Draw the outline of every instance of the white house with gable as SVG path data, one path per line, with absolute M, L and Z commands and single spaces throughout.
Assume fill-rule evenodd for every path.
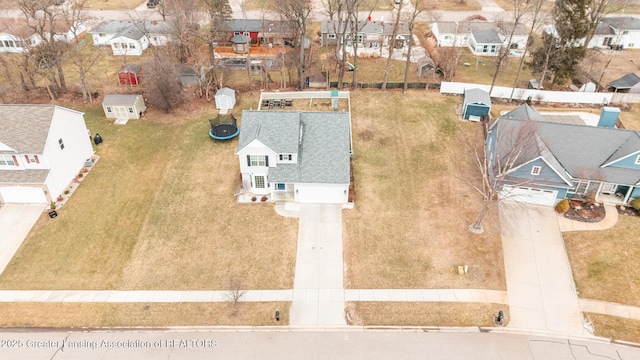
M 171 40 L 172 29 L 169 23 L 162 21 L 136 21 L 115 20 L 103 22 L 89 32 L 92 36 L 94 46 L 110 46 L 114 55 L 125 55 L 138 56 L 142 55 L 149 46 L 164 46 Z
M 48 203 L 55 200 L 69 185 L 81 171 L 87 159 L 92 159 L 93 151 L 89 133 L 85 124 L 83 113 L 56 105 L 0 105 L 0 167 L 0 203 Z

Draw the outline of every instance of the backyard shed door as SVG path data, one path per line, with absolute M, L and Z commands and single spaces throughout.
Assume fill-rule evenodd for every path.
M 129 118 L 129 113 L 128 115 L 127 107 L 121 106 L 114 106 L 113 109 L 116 118 Z
M 533 204 L 552 206 L 555 204 L 557 193 L 557 191 L 524 187 L 520 187 L 504 186 L 500 194 L 500 197 L 515 201 Z
M 42 203 L 46 204 L 47 202 L 46 198 L 42 189 L 38 188 L 28 187 L 0 187 L 0 194 L 5 203 Z

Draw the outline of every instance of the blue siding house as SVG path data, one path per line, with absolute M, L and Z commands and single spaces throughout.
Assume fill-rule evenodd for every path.
M 584 197 L 588 194 L 594 194 L 598 201 L 619 204 L 626 204 L 632 199 L 640 196 L 640 132 L 606 127 L 598 127 L 546 121 L 544 117 L 530 106 L 525 104 L 498 118 L 489 128 L 486 141 L 487 150 L 494 181 L 501 181 L 504 195 L 510 194 L 524 199 L 528 202 L 550 205 L 566 197 Z

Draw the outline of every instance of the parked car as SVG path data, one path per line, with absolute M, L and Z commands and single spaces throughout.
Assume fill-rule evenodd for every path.
M 149 0 L 147 3 L 147 7 L 150 8 L 154 8 L 158 5 L 159 5 L 160 0 Z

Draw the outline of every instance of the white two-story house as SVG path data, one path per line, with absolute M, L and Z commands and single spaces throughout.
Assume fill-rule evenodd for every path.
M 0 203 L 48 203 L 55 200 L 69 185 L 81 171 L 87 159 L 92 159 L 93 151 L 90 136 L 84 121 L 83 113 L 66 108 L 53 105 L 0 105 Z
M 349 113 L 343 112 L 258 111 L 244 111 L 242 115 L 242 123 L 239 141 L 236 153 L 239 157 L 243 193 L 259 197 L 266 196 L 272 201 L 278 201 L 304 203 L 322 203 L 345 204 L 349 201 L 351 142 Z

